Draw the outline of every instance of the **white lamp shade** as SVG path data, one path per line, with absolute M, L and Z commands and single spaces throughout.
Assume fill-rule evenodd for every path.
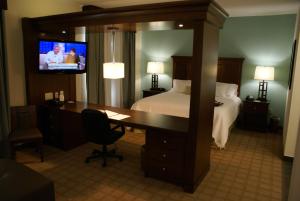
M 274 80 L 274 67 L 257 66 L 256 66 L 254 79 L 259 80 Z
M 103 77 L 109 79 L 117 79 L 124 78 L 124 63 L 110 62 L 108 63 L 104 63 L 103 66 Z
M 160 74 L 164 73 L 164 66 L 163 62 L 148 62 L 147 67 L 147 73 L 156 74 Z

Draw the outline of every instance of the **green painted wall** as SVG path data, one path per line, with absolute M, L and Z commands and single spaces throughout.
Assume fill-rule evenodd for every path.
M 142 32 L 142 39 L 141 70 L 141 81 L 142 79 L 141 88 L 144 89 L 149 89 L 151 86 L 151 75 L 146 73 L 147 67 L 147 61 L 163 61 L 165 66 L 164 68 L 165 74 L 159 75 L 159 87 L 170 89 L 172 85 L 172 69 L 171 56 L 176 55 L 188 56 L 192 55 L 193 31 L 189 30 L 170 30 L 168 31 L 148 31 Z
M 285 104 L 287 92 L 290 60 L 296 16 L 297 15 L 280 15 L 278 16 L 246 17 L 239 17 L 227 19 L 220 33 L 220 40 L 219 55 L 223 57 L 241 57 L 245 58 L 242 75 L 241 98 L 243 99 L 248 95 L 257 96 L 258 85 L 258 81 L 253 79 L 256 65 L 275 66 L 275 80 L 269 82 L 268 99 L 271 101 L 270 108 L 272 114 L 280 117 L 282 126 L 284 116 Z M 141 59 L 142 73 L 142 89 L 150 88 L 150 75 L 147 75 L 146 70 L 147 61 L 153 60 L 166 61 L 166 74 L 160 76 L 160 87 L 171 88 L 171 61 L 170 56 L 175 55 L 192 55 L 192 42 L 193 32 L 190 30 L 175 30 L 173 31 L 151 31 L 142 33 L 142 54 Z
M 248 94 L 257 97 L 258 87 L 258 80 L 253 80 L 256 65 L 271 66 L 275 66 L 275 74 L 274 81 L 269 81 L 268 98 L 271 102 L 270 107 L 271 114 L 274 115 L 279 116 L 281 120 L 281 126 L 283 123 L 288 83 L 290 59 L 292 48 L 293 39 L 296 17 L 296 15 L 280 15 L 278 16 L 248 17 L 238 18 L 231 18 L 227 20 L 220 35 L 220 44 L 219 55 L 225 57 L 245 57 L 242 75 L 241 96 L 244 99 Z

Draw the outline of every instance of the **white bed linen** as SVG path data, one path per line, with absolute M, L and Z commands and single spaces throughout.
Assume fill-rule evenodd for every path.
M 136 110 L 156 113 L 175 116 L 184 117 L 189 118 L 190 95 L 179 93 L 173 91 L 169 91 L 164 93 L 144 98 L 134 103 L 131 109 Z M 225 147 L 228 137 L 229 133 L 229 129 L 237 117 L 239 112 L 239 106 L 241 102 L 240 98 L 236 96 L 230 98 L 220 97 L 216 97 L 217 101 L 224 103 L 223 105 L 214 108 L 214 117 L 212 137 L 213 137 L 217 146 L 221 148 Z

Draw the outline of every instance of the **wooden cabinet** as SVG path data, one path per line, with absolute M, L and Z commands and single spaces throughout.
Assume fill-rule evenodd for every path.
M 242 124 L 245 129 L 256 130 L 263 131 L 267 131 L 268 125 L 268 116 L 269 106 L 269 102 L 257 101 L 243 101 L 242 112 Z
M 62 147 L 62 140 L 60 130 L 60 123 L 59 108 L 57 107 L 52 107 L 44 105 L 40 106 L 38 111 L 39 117 L 38 119 L 39 123 L 39 127 L 43 135 L 44 139 L 44 143 L 58 147 Z
M 154 90 L 148 89 L 150 90 L 143 90 L 143 98 L 155 95 L 161 93 L 165 92 L 167 90 L 163 89 L 158 90 Z
M 146 143 L 144 147 L 143 161 L 144 161 L 143 167 L 146 176 L 154 177 L 180 184 L 184 183 L 183 182 L 183 171 L 184 159 L 185 135 L 184 133 L 167 131 L 156 129 L 148 129 L 146 133 Z
M 51 106 L 45 105 L 41 105 L 39 108 L 39 127 L 43 135 L 44 139 L 44 143 L 60 148 L 64 150 L 69 150 L 74 148 L 86 142 L 86 138 L 83 131 L 80 113 L 75 113 L 67 111 L 62 110 L 58 107 Z

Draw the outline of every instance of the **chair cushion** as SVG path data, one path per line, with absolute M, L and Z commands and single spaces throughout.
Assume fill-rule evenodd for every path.
M 26 167 L 11 160 L 5 159 L 0 159 L 0 195 L 1 201 L 54 201 L 55 199 L 54 186 L 53 182 L 36 172 Z
M 31 128 L 27 129 L 19 129 L 15 130 L 11 133 L 9 137 L 11 142 L 24 142 L 28 141 L 41 140 L 43 137 L 39 129 L 35 128 Z

